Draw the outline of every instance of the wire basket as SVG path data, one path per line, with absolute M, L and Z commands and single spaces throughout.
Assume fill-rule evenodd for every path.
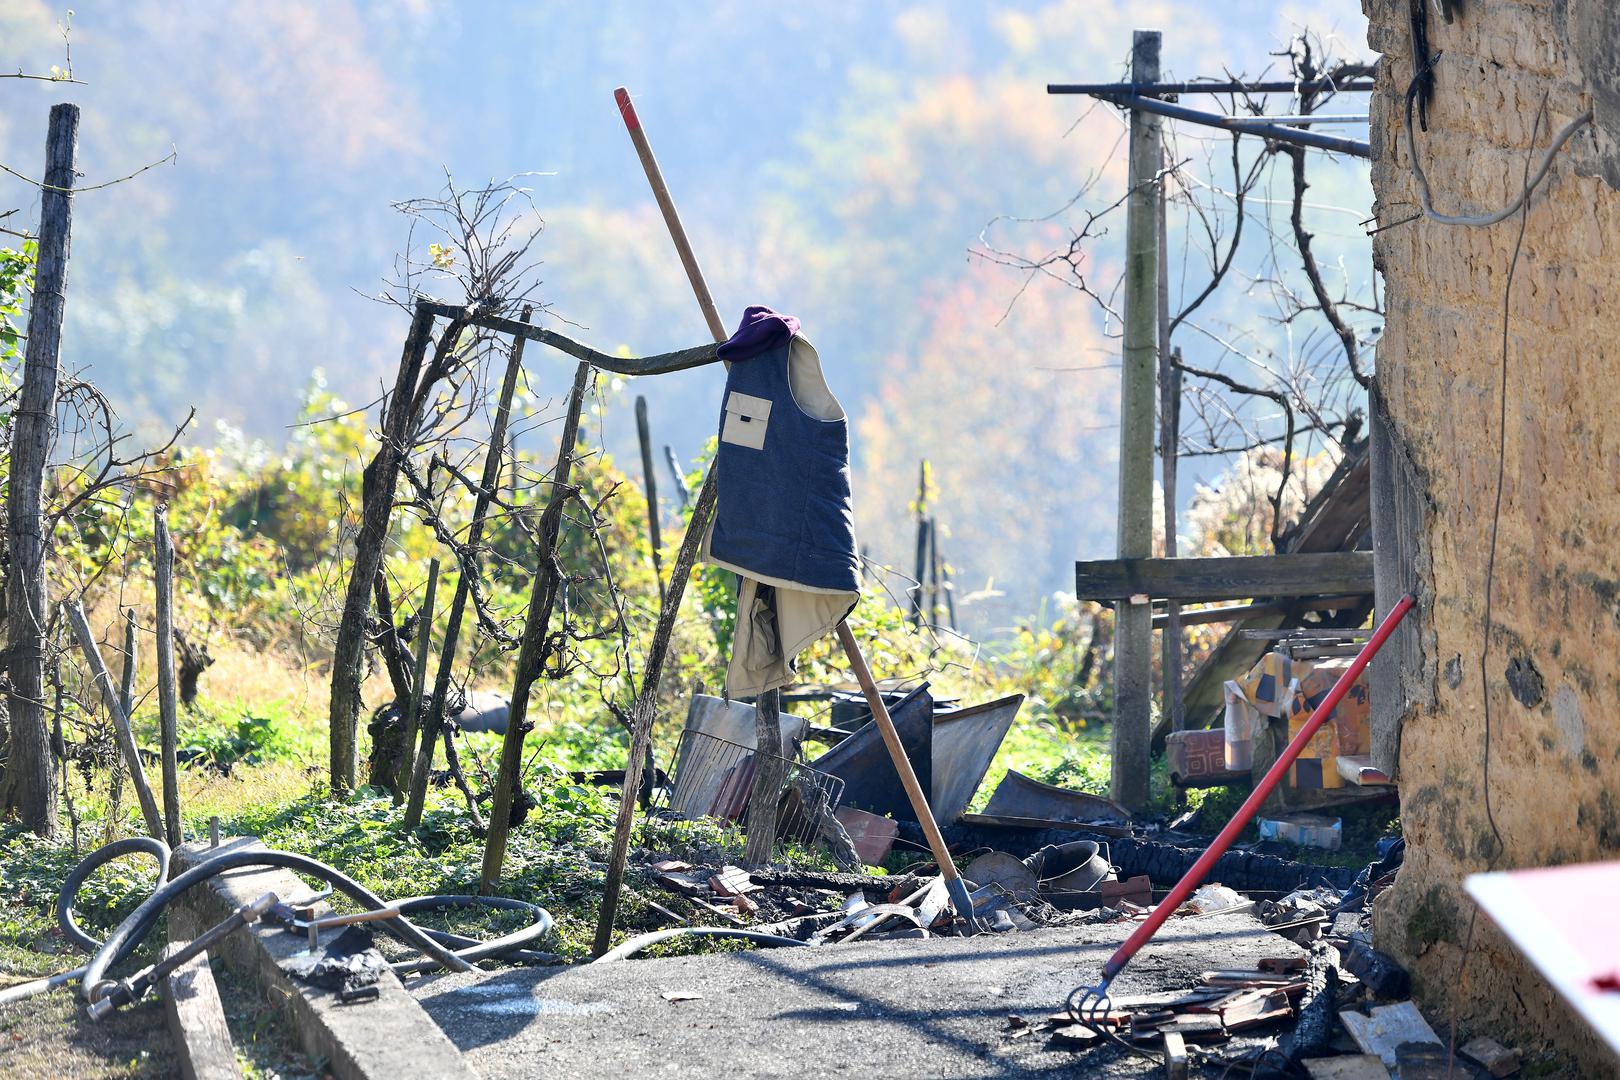
M 670 784 L 657 792 L 647 823 L 709 820 L 720 828 L 723 847 L 741 850 L 745 842 L 745 826 L 762 756 L 750 747 L 688 728 L 680 737 Z M 767 756 L 784 765 L 785 780 L 779 795 L 776 856 L 791 861 L 793 845 L 811 846 L 823 831 L 823 821 L 831 817 L 841 801 L 845 785 L 842 779 L 785 757 Z

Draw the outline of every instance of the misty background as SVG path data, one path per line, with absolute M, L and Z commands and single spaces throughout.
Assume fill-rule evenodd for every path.
M 1074 289 L 974 257 L 981 231 L 1000 214 L 1037 220 L 1060 209 L 1095 172 L 1094 203 L 1107 204 L 1124 192 L 1123 119 L 1115 109 L 1045 93 L 1046 82 L 1123 79 L 1133 27 L 1164 29 L 1165 78 L 1287 72 L 1276 54 L 1305 27 L 1325 37 L 1341 60 L 1368 58 L 1357 0 L 1310 3 L 939 2 L 923 4 L 763 3 L 548 5 L 406 0 L 288 0 L 274 4 L 88 0 L 72 6 L 72 70 L 85 86 L 0 80 L 0 163 L 37 177 L 49 105 L 71 99 L 83 107 L 79 157 L 84 185 L 121 177 L 176 150 L 176 160 L 119 185 L 77 195 L 63 360 L 107 389 L 129 426 L 153 429 L 199 409 L 190 440 L 209 444 L 234 428 L 274 449 L 284 442 L 316 373 L 351 406 L 375 400 L 397 362 L 408 318 L 376 300 L 407 241 L 407 223 L 389 203 L 442 190 L 447 172 L 465 186 L 520 174 L 545 225 L 537 251 L 549 325 L 602 349 L 647 354 L 702 343 L 708 336 L 611 98 L 616 85 L 630 88 L 727 324 L 754 302 L 798 315 L 852 421 L 858 532 L 874 559 L 907 567 L 918 459 L 932 460 L 942 547 L 960 592 L 986 595 L 961 613 L 975 631 L 988 634 L 1073 584 L 1072 561 L 1114 554 L 1118 329 Z M 690 462 L 716 426 L 720 374 L 700 370 L 618 387 L 591 431 L 638 480 L 632 399 L 648 397 L 654 438 Z M 1361 220 L 1371 201 L 1365 163 L 1313 153 L 1310 222 L 1324 269 L 1351 289 L 1367 289 L 1372 272 Z M 0 69 L 38 71 L 64 65 L 63 8 L 37 0 L 0 2 Z M 1253 289 L 1264 255 L 1243 256 L 1230 283 L 1199 313 L 1203 324 L 1282 352 L 1296 345 Z M 535 410 L 565 389 L 573 362 L 538 347 L 526 359 Z M 995 236 L 1040 247 L 1068 236 L 1061 218 L 996 224 Z M 0 175 L 0 212 L 17 208 L 7 227 L 36 220 L 38 191 Z M 1123 241 L 1123 216 L 1089 250 L 1094 280 L 1112 281 Z M 1286 231 L 1287 177 L 1250 211 Z M 1226 135 L 1180 129 L 1178 149 L 1224 154 Z M 1184 499 L 1226 462 L 1196 457 L 1183 464 Z M 1184 254 L 1174 261 L 1173 299 L 1203 284 Z M 1230 362 L 1188 339 L 1189 361 Z M 673 514 L 668 473 L 659 473 L 665 514 Z

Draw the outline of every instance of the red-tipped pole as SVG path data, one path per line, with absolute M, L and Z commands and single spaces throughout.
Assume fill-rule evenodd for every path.
M 1415 598 L 1408 593 L 1398 602 L 1282 753 L 1229 822 L 1183 877 L 1110 958 L 1104 966 L 1104 979 L 1096 989 L 1100 994 L 1141 948 L 1204 880 L 1216 862 L 1230 847 L 1356 680 L 1415 604 Z
M 725 342 L 728 336 L 688 239 L 679 215 L 627 90 L 621 86 L 613 92 L 622 117 L 670 233 L 671 237 L 709 329 L 717 342 Z

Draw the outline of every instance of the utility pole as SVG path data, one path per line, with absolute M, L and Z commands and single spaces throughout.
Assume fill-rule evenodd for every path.
M 1132 109 L 1129 131 L 1129 185 L 1126 228 L 1125 303 L 1121 388 L 1118 505 L 1118 557 L 1135 558 L 1151 556 L 1158 304 L 1158 178 L 1162 160 L 1160 120 L 1155 114 Z M 1115 661 L 1115 713 L 1111 736 L 1111 797 L 1132 811 L 1144 808 L 1149 801 L 1152 636 L 1151 607 L 1147 597 L 1134 597 L 1116 606 Z M 1159 80 L 1161 32 L 1137 29 L 1133 35 L 1131 82 L 1150 83 Z

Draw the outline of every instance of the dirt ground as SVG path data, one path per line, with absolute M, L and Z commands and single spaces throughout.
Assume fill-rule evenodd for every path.
M 49 1077 L 82 1080 L 173 1077 L 179 1068 L 165 1025 L 161 1002 L 154 999 L 118 1013 L 99 1024 L 85 1018 L 79 998 L 72 992 L 60 990 L 0 1010 L 0 1077 L 18 1080 Z
M 76 991 L 60 990 L 0 1010 L 0 1080 L 135 1080 L 176 1077 L 180 1070 L 159 997 L 153 996 L 100 1022 L 88 1020 Z M 252 990 L 216 966 L 215 976 L 243 1075 L 256 1080 L 317 1080 L 328 1075 L 319 1062 L 311 1062 L 298 1051 L 281 1017 Z

